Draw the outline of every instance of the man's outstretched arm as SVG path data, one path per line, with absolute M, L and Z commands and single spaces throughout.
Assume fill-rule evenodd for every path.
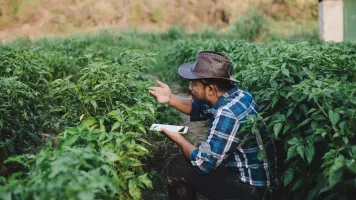
M 172 94 L 170 89 L 168 85 L 157 80 L 157 86 L 159 87 L 151 87 L 149 91 L 150 94 L 154 97 L 155 97 L 156 101 L 162 104 L 166 103 L 181 112 L 185 114 L 190 115 L 192 110 L 192 99 L 190 98 L 185 98 L 177 96 Z

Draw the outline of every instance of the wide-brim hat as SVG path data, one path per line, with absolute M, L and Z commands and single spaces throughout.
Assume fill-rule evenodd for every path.
M 228 58 L 222 54 L 216 52 L 208 51 L 202 51 L 197 54 L 195 62 L 190 62 L 182 64 L 178 69 L 178 72 L 180 76 L 186 79 L 192 80 L 199 79 L 211 78 L 218 79 L 223 79 L 232 81 L 237 83 L 240 82 L 231 76 L 231 66 L 232 62 Z

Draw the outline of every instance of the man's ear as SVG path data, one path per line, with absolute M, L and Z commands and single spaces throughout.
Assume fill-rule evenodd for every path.
M 209 94 L 211 94 L 211 95 L 215 92 L 217 91 L 214 91 L 214 89 L 213 85 L 209 85 L 208 88 L 209 86 Z

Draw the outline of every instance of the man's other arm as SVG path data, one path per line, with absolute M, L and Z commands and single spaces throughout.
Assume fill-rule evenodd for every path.
M 177 96 L 172 94 L 170 99 L 168 103 L 171 107 L 173 107 L 179 111 L 185 114 L 190 115 L 192 110 L 192 98 L 185 98 Z

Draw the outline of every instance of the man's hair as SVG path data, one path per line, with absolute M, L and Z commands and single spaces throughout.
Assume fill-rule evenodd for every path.
M 226 92 L 233 88 L 235 86 L 232 82 L 232 81 L 224 79 L 218 79 L 210 78 L 208 79 L 200 79 L 200 80 L 204 86 L 213 85 L 215 85 L 218 90 L 221 91 Z

